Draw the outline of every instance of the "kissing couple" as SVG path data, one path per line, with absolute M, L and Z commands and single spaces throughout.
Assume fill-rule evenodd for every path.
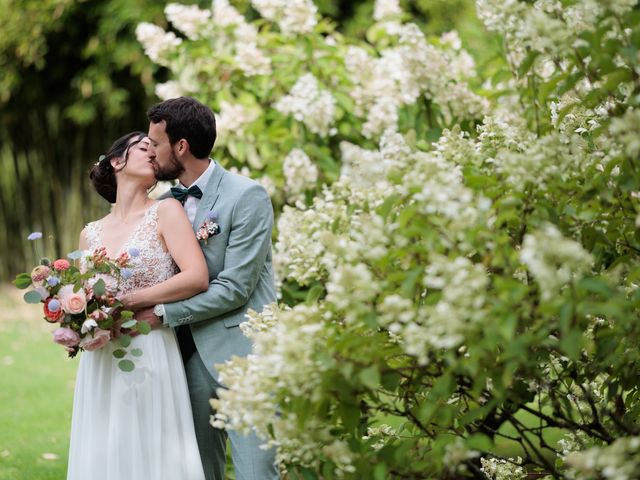
M 131 347 L 144 350 L 132 373 L 122 373 L 114 359 L 115 343 L 81 354 L 75 388 L 67 480 L 223 480 L 228 437 L 237 480 L 280 479 L 273 449 L 263 450 L 257 436 L 218 429 L 210 425 L 210 398 L 217 398 L 216 390 L 224 388 L 214 365 L 251 352 L 251 341 L 239 330 L 248 309 L 259 311 L 276 300 L 272 268 L 271 240 L 273 224 L 273 209 L 268 194 L 258 182 L 229 172 L 209 157 L 216 138 L 215 118 L 211 109 L 191 97 L 182 97 L 158 103 L 148 110 L 149 132 L 134 132 L 117 139 L 89 174 L 96 191 L 114 207 L 104 218 L 87 224 L 80 234 L 80 248 L 88 252 L 103 247 L 111 260 L 135 248 L 131 276 L 119 284 L 117 294 L 126 308 L 136 312 L 135 318 L 152 324 L 151 333 L 133 337 Z M 180 184 L 155 201 L 147 195 L 158 180 L 178 180 Z

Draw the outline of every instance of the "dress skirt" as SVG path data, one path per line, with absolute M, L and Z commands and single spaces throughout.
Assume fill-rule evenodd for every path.
M 111 352 L 120 347 L 114 342 L 109 342 L 104 348 L 91 352 L 82 352 L 76 379 L 67 480 L 205 480 L 197 445 L 184 369 L 174 332 L 166 327 L 134 338 L 128 350 L 139 348 L 144 352 L 140 357 L 127 356 L 136 364 L 134 372 L 122 372 Z

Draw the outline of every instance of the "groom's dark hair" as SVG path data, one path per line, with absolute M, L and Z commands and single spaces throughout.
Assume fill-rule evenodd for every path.
M 147 113 L 148 119 L 153 123 L 166 122 L 166 132 L 172 145 L 182 139 L 187 140 L 191 152 L 196 158 L 203 159 L 209 157 L 216 139 L 216 127 L 214 114 L 209 107 L 190 97 L 180 97 L 161 102 L 152 106 Z

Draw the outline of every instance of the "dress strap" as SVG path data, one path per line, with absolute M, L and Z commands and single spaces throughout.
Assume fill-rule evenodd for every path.
M 101 221 L 94 221 L 86 225 L 85 229 L 89 250 L 94 250 L 100 246 L 100 239 Z

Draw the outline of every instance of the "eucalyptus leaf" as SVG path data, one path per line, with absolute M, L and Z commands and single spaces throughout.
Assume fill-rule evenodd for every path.
M 112 354 L 115 358 L 120 359 L 126 356 L 127 352 L 123 349 L 115 349 Z
M 135 365 L 133 361 L 127 359 L 123 359 L 118 362 L 118 366 L 122 371 L 126 372 L 130 372 L 134 370 L 135 369 Z
M 131 320 L 129 320 L 121 324 L 121 327 L 129 329 L 132 328 L 138 323 L 137 320 L 133 319 Z
M 41 294 L 37 291 L 33 290 L 30 291 L 25 293 L 23 299 L 24 297 L 25 302 L 29 304 L 36 304 L 41 303 L 43 299 Z

